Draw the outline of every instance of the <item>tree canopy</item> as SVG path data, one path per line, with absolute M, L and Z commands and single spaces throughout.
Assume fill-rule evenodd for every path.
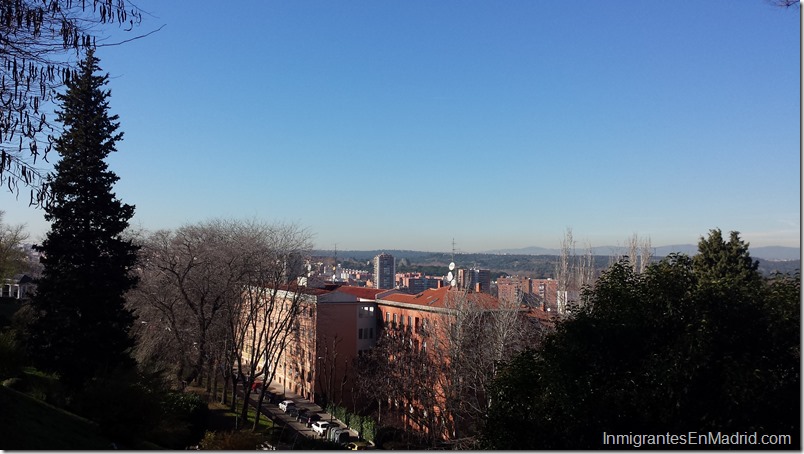
M 561 324 L 545 340 L 542 349 L 526 351 L 503 366 L 495 385 L 485 433 L 488 447 L 503 449 L 604 449 L 602 434 L 686 434 L 690 432 L 785 434 L 793 435 L 793 449 L 800 444 L 800 314 L 800 274 L 762 279 L 736 231 L 728 242 L 724 241 L 717 229 L 699 243 L 698 256 L 673 255 L 651 265 L 640 275 L 624 262 L 613 265 L 586 296 L 589 304 Z

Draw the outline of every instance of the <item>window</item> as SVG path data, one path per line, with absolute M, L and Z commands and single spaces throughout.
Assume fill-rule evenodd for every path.
M 393 325 L 391 326 L 396 327 L 397 321 L 397 314 L 393 314 Z
M 369 337 L 367 338 L 372 339 L 374 338 L 374 333 L 373 328 L 369 328 Z
M 363 330 L 362 328 L 358 330 L 358 339 L 363 339 Z
M 386 311 L 386 323 L 389 324 L 390 324 L 390 313 Z

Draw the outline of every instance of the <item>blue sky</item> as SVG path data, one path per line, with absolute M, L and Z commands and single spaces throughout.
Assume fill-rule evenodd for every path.
M 754 246 L 800 246 L 800 9 L 780 9 L 763 0 L 714 0 L 578 2 L 535 0 L 276 1 L 200 2 L 136 1 L 149 13 L 140 32 L 166 27 L 147 38 L 98 51 L 102 68 L 110 74 L 111 106 L 126 134 L 109 164 L 119 177 L 117 196 L 137 207 L 133 225 L 149 229 L 170 228 L 215 217 L 294 222 L 309 229 L 318 248 L 451 250 L 453 240 L 462 252 L 532 246 L 557 247 L 567 226 L 578 241 L 598 246 L 621 244 L 634 233 L 651 238 L 653 246 L 694 243 L 710 229 L 736 230 Z M 3 191 L 0 200 L 8 223 L 26 223 L 36 239 L 48 229 L 40 213 Z

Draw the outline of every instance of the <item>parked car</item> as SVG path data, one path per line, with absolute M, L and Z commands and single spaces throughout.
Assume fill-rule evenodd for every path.
M 343 445 L 344 445 L 350 441 L 351 435 L 350 430 L 345 427 L 333 427 L 327 435 L 327 440 Z
M 267 398 L 271 404 L 277 404 L 283 400 L 283 399 L 282 395 L 271 392 L 268 392 Z
M 311 427 L 314 422 L 319 421 L 321 420 L 321 416 L 317 413 L 313 413 L 311 412 L 307 414 L 302 418 L 298 420 L 303 423 L 308 427 Z
M 281 411 L 286 412 L 288 411 L 288 407 L 295 407 L 295 402 L 291 400 L 285 400 L 281 402 L 280 402 L 278 406 Z
M 311 426 L 314 432 L 321 436 L 323 436 L 330 425 L 331 424 L 327 421 L 317 421 L 311 424 Z
M 299 408 L 294 405 L 292 406 L 288 406 L 288 408 L 286 412 L 289 416 L 296 418 L 300 410 Z
M 304 418 L 310 413 L 309 409 L 303 408 L 299 410 L 297 415 L 296 416 L 296 420 L 300 422 Z
M 364 441 L 352 441 L 354 442 L 350 442 L 345 446 L 349 450 L 363 450 L 367 449 L 369 445 L 368 442 Z

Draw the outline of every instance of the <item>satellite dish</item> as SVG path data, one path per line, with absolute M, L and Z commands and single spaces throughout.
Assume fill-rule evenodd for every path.
M 447 275 L 447 280 L 449 281 L 453 281 L 454 279 L 453 273 L 450 270 Z
M 449 270 L 451 271 L 455 269 L 455 264 L 454 262 L 450 262 L 449 266 Z

